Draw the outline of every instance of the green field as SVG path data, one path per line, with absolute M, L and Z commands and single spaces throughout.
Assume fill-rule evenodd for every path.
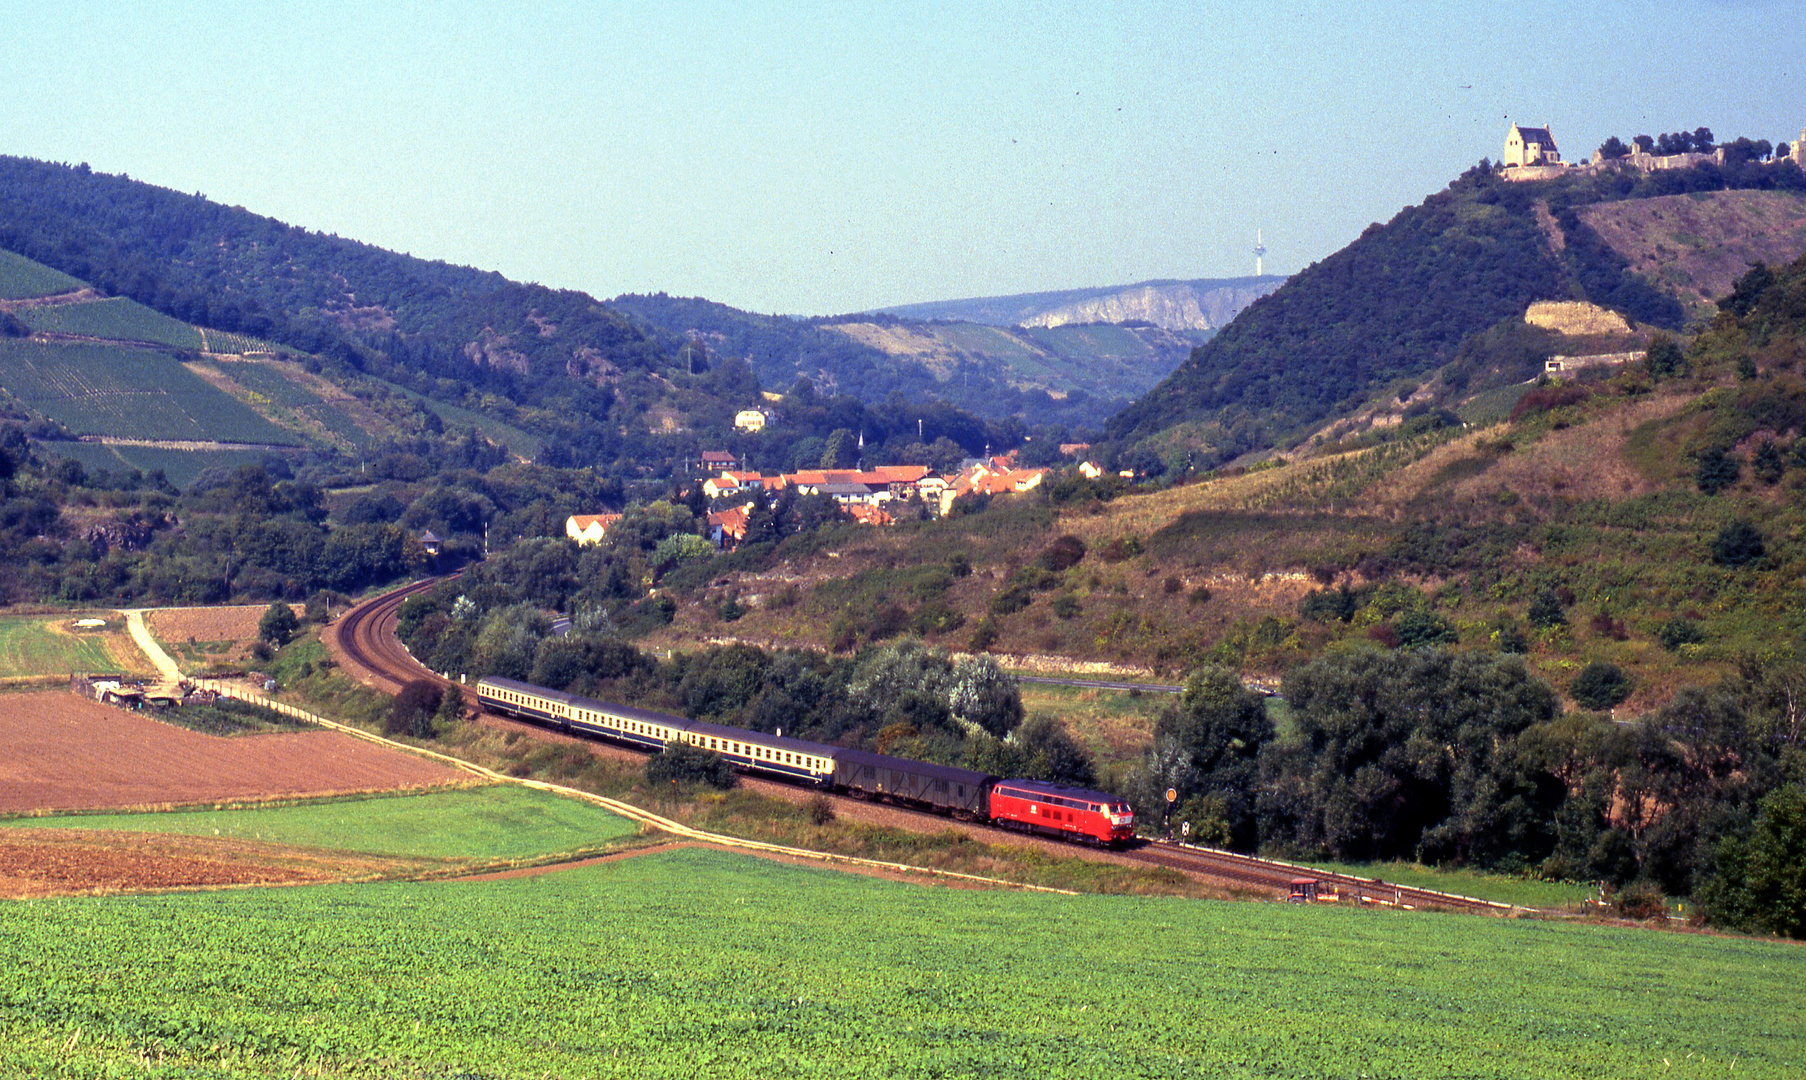
M 111 672 L 119 670 L 119 663 L 107 649 L 104 638 L 96 634 L 59 632 L 52 627 L 64 627 L 79 616 L 73 615 L 0 617 L 0 678 L 63 675 L 80 672 Z
M 637 833 L 640 826 L 590 804 L 510 784 L 380 798 L 304 803 L 291 806 L 182 811 L 148 814 L 98 814 L 15 819 L 0 824 L 19 827 L 83 828 L 239 838 L 376 855 L 483 861 L 529 859 L 596 848 Z
M 0 299 L 19 299 L 55 295 L 79 289 L 84 285 L 79 280 L 7 250 L 0 249 Z
M 1796 1012 L 1806 952 L 1794 945 L 1606 927 L 1257 904 L 929 889 L 691 848 L 523 879 L 457 883 L 395 883 L 14 903 L 0 906 L 0 1071 L 33 1076 L 734 1077 L 1268 1077 L 1273 1076 L 1658 1077 L 1797 1076 L 1806 1066 L 1806 1038 Z
M 213 450 L 189 451 L 155 447 L 110 445 L 94 443 L 49 442 L 34 444 L 38 452 L 51 457 L 77 460 L 90 470 L 97 469 L 120 472 L 136 469 L 146 474 L 161 469 L 172 484 L 185 489 L 205 470 L 211 468 L 235 469 L 240 466 L 261 463 L 275 452 L 262 450 Z
M 81 434 L 164 440 L 200 440 L 294 445 L 297 437 L 262 418 L 245 405 L 212 386 L 164 353 L 119 346 L 53 344 L 0 338 L 0 382 L 20 401 Z
M 35 308 L 24 310 L 19 317 L 34 331 L 70 334 L 124 341 L 148 342 L 186 349 L 200 349 L 203 338 L 194 327 L 125 298 L 110 298 L 79 303 Z

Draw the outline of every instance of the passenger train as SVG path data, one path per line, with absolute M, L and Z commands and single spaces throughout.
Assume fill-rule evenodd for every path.
M 481 705 L 497 714 L 549 724 L 565 731 L 580 731 L 644 750 L 658 751 L 674 740 L 716 752 L 746 772 L 771 776 L 861 798 L 873 798 L 1000 826 L 1107 846 L 1119 846 L 1134 838 L 1133 811 L 1123 799 L 1101 792 L 1031 779 L 1003 779 L 974 771 L 763 733 L 600 701 L 504 678 L 485 677 L 475 685 Z

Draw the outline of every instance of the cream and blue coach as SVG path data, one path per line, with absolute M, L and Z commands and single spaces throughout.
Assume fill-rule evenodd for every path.
M 762 733 L 587 698 L 506 678 L 484 677 L 477 682 L 477 697 L 485 707 L 504 715 L 551 724 L 568 731 L 583 731 L 647 750 L 661 750 L 669 742 L 682 741 L 720 754 L 741 768 L 827 787 L 833 780 L 837 748 L 815 742 Z

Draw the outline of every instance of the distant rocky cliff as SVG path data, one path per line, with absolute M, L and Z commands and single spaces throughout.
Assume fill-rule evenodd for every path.
M 1287 279 L 1279 275 L 1223 279 L 1155 280 L 1133 284 L 903 305 L 880 309 L 884 313 L 914 320 L 967 322 L 993 326 L 1050 328 L 1070 325 L 1143 321 L 1170 331 L 1213 331 L 1221 328 L 1253 301 L 1278 289 Z
M 1116 292 L 1059 306 L 1025 319 L 1021 325 L 1052 328 L 1070 324 L 1144 322 L 1170 330 L 1219 330 L 1251 303 L 1277 289 L 1284 280 L 1276 277 L 1207 287 L 1192 283 L 1148 284 L 1128 287 Z

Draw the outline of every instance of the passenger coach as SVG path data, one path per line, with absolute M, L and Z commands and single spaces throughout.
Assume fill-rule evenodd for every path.
M 764 733 L 600 701 L 504 678 L 486 677 L 475 684 L 480 704 L 499 714 L 551 724 L 564 731 L 582 731 L 644 750 L 660 750 L 675 740 L 715 752 L 745 770 L 843 792 L 858 798 L 877 799 L 1068 839 L 1113 846 L 1135 838 L 1132 808 L 1116 796 L 1097 791 L 1029 779 L 1001 779 L 975 771 Z
M 743 769 L 825 787 L 833 781 L 835 748 L 815 742 L 762 733 L 591 699 L 506 678 L 486 677 L 477 682 L 477 695 L 481 703 L 500 714 L 552 724 L 565 731 L 580 730 L 645 750 L 661 750 L 668 742 L 681 741 L 718 753 Z

